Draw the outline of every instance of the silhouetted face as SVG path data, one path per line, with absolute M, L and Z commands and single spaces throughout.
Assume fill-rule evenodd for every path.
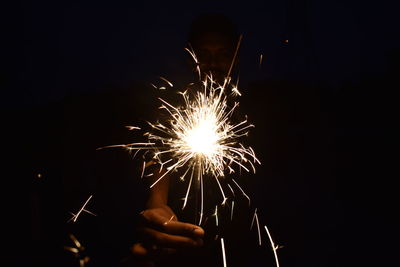
M 204 33 L 201 37 L 197 39 L 193 46 L 195 52 L 199 62 L 202 73 L 207 74 L 211 72 L 213 76 L 217 81 L 222 82 L 228 73 L 234 54 L 234 48 L 236 44 L 232 43 L 230 39 L 220 34 L 214 33 Z

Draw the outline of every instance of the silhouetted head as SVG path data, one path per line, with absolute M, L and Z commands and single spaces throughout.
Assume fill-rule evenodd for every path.
M 193 48 L 199 62 L 201 71 L 206 74 L 212 73 L 212 74 L 220 83 L 224 79 L 228 72 L 233 59 L 235 50 L 239 39 L 239 35 L 236 27 L 232 21 L 224 15 L 218 14 L 207 14 L 199 17 L 193 21 L 190 29 L 188 41 Z

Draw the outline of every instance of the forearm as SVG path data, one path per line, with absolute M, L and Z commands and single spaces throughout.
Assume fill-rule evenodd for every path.
M 170 178 L 168 175 L 166 175 L 160 179 L 154 186 L 150 188 L 149 195 L 148 199 L 146 203 L 146 207 L 147 209 L 161 207 L 168 204 L 168 194 L 169 190 Z M 154 174 L 152 177 L 152 183 L 156 182 L 163 174 L 164 176 L 164 171 L 155 170 Z

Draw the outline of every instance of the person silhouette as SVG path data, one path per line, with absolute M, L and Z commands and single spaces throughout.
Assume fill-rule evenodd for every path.
M 179 221 L 177 216 L 168 204 L 168 196 L 170 181 L 171 177 L 165 177 L 151 189 L 149 193 L 145 208 L 140 214 L 140 223 L 137 230 L 140 232 L 141 240 L 135 243 L 131 248 L 134 258 L 141 259 L 144 266 L 152 266 L 158 258 L 172 258 L 177 254 L 182 258 L 181 250 L 190 254 L 189 250 L 197 249 L 203 245 L 205 232 L 200 226 L 184 222 Z M 225 78 L 236 64 L 235 51 L 239 39 L 239 35 L 236 27 L 232 21 L 224 15 L 220 14 L 205 14 L 198 17 L 192 22 L 188 36 L 188 44 L 197 59 L 197 65 L 192 63 L 192 69 L 195 76 L 199 66 L 201 76 L 210 75 L 217 82 L 222 84 Z M 153 178 L 154 182 L 161 175 L 156 175 Z

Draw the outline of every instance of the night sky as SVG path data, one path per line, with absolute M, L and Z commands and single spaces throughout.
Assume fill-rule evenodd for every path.
M 183 3 L 144 1 L 119 2 L 114 1 L 20 1 L 5 12 L 6 28 L 3 33 L 5 68 L 2 90 L 1 109 L 10 133 L 5 143 L 21 145 L 21 151 L 10 145 L 9 157 L 17 167 L 10 169 L 13 179 L 26 182 L 26 173 L 36 172 L 35 166 L 19 164 L 35 157 L 35 150 L 46 137 L 37 131 L 41 125 L 52 128 L 52 118 L 24 121 L 24 113 L 45 112 L 48 108 L 80 95 L 90 96 L 139 83 L 148 84 L 153 83 L 163 76 L 178 84 L 183 83 L 188 75 L 186 47 L 190 22 L 199 15 L 208 12 L 225 14 L 234 21 L 243 37 L 241 45 L 239 74 L 241 88 L 267 84 L 285 83 L 298 86 L 298 91 L 290 91 L 292 95 L 301 95 L 304 88 L 313 87 L 317 93 L 311 96 L 318 98 L 319 108 L 318 115 L 324 122 L 304 132 L 307 140 L 315 138 L 325 146 L 319 148 L 315 142 L 309 151 L 305 150 L 306 165 L 319 157 L 312 152 L 323 150 L 328 163 L 315 168 L 326 173 L 327 180 L 315 183 L 315 178 L 304 178 L 305 188 L 311 192 L 310 196 L 298 199 L 299 194 L 290 195 L 293 189 L 282 189 L 282 196 L 288 196 L 281 207 L 297 201 L 305 231 L 294 237 L 285 236 L 284 229 L 277 230 L 283 239 L 303 247 L 297 252 L 282 252 L 286 266 L 382 266 L 382 262 L 391 263 L 390 256 L 396 246 L 391 244 L 395 226 L 389 215 L 396 212 L 396 187 L 392 186 L 398 175 L 395 147 L 398 141 L 395 135 L 398 104 L 395 94 L 399 87 L 398 77 L 400 58 L 400 44 L 397 9 L 386 1 L 328 1 L 306 0 L 221 2 L 197 1 Z M 40 194 L 53 186 L 51 182 L 42 188 L 29 180 L 27 195 Z M 290 219 L 297 218 L 274 209 L 271 214 Z M 21 203 L 30 215 L 36 203 Z M 55 149 L 50 145 L 39 152 L 41 156 Z M 312 237 L 303 243 L 295 238 L 303 238 L 310 233 Z M 264 207 L 262 196 L 256 196 L 254 200 Z M 272 219 L 271 225 L 278 227 L 279 219 Z M 59 200 L 67 209 L 71 206 L 64 200 Z M 263 54 L 263 65 L 259 67 L 259 56 Z M 258 182 L 260 186 L 271 185 L 267 182 Z M 313 245 L 318 255 L 312 256 Z M 30 156 L 21 160 L 21 154 Z M 322 203 L 305 207 L 309 203 Z M 278 186 L 286 186 L 283 180 Z M 275 196 L 266 199 L 278 200 Z M 321 214 L 315 212 L 322 209 Z

